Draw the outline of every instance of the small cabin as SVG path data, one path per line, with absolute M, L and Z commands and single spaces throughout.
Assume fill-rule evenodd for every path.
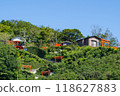
M 15 37 L 11 39 L 9 39 L 11 40 L 7 42 L 10 44 L 12 44 L 18 49 L 24 49 L 25 48 L 25 44 L 26 40 L 24 40 L 24 38 L 19 37 Z
M 85 46 L 97 47 L 101 46 L 104 47 L 109 48 L 109 46 L 110 41 L 108 40 L 103 39 L 96 36 L 92 36 L 82 39 L 78 40 L 77 42 L 80 47 Z M 117 47 L 110 47 L 111 48 L 117 49 Z
M 86 46 L 84 45 L 94 47 L 99 47 L 99 44 L 100 40 L 102 39 L 96 36 L 90 36 L 92 37 L 88 37 L 83 39 L 78 40 L 77 42 L 79 46 Z

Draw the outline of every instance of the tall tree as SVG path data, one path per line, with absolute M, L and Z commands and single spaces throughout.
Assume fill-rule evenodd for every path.
M 92 31 L 92 36 L 97 36 L 97 37 L 105 39 L 110 40 L 110 42 L 109 46 L 117 46 L 118 44 L 118 39 L 115 37 L 114 37 L 112 33 L 109 29 L 103 30 L 104 29 L 99 26 L 93 26 L 92 30 L 91 33 Z
M 60 33 L 60 37 L 62 41 L 67 41 L 76 42 L 77 39 L 80 39 L 84 37 L 81 32 L 77 29 L 66 29 L 62 30 L 62 32 Z
M 0 32 L 3 33 L 7 33 L 12 34 L 12 30 L 11 30 L 10 26 L 4 25 L 5 24 L 0 24 Z
M 0 41 L 6 41 L 6 43 L 8 39 L 9 40 L 11 35 L 7 33 L 0 33 Z

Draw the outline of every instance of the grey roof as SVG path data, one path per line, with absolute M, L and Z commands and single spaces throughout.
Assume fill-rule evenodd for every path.
M 73 43 L 69 41 L 63 41 L 65 42 L 61 42 L 64 43 Z
M 92 36 L 84 38 L 76 41 L 79 41 L 84 39 L 95 38 L 96 38 L 100 40 L 102 38 L 100 38 L 96 36 Z
M 14 41 L 18 40 L 16 41 L 21 41 L 24 42 L 22 41 L 26 42 L 26 40 L 24 40 L 24 38 L 17 36 L 15 37 L 10 40 Z

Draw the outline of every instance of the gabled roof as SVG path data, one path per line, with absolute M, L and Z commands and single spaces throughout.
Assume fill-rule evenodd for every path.
M 18 36 L 15 37 L 10 40 L 13 41 L 21 41 L 21 42 L 25 41 L 24 38 L 22 38 Z
M 65 42 L 61 42 L 64 43 L 73 43 L 69 41 L 63 41 Z
M 76 41 L 80 41 L 84 39 L 95 38 L 99 39 L 100 40 L 102 39 L 96 36 L 89 36 L 91 37 L 87 37 Z

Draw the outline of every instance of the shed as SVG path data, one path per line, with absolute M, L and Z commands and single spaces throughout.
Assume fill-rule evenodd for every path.
M 100 40 L 102 39 L 96 36 L 89 36 L 91 37 L 84 38 L 77 41 L 78 45 L 80 46 L 84 46 L 87 45 L 85 46 L 98 47 L 99 45 Z
M 13 44 L 17 49 L 24 49 L 25 48 L 25 44 L 26 40 L 23 38 L 17 36 L 13 38 L 9 41 L 8 42 L 9 44 Z

